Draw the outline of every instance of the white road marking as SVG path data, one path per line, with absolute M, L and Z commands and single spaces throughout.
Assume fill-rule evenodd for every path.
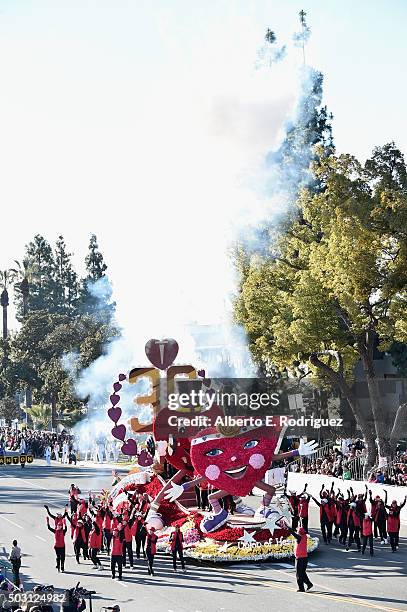
M 32 483 L 32 482 L 25 479 L 14 476 L 7 474 L 2 477 L 7 478 L 14 479 L 25 483 L 30 486 L 34 488 L 38 488 L 44 490 L 51 491 L 54 493 L 53 494 L 67 498 L 69 494 L 66 494 L 60 493 L 46 487 L 42 486 L 41 485 Z
M 308 562 L 308 567 L 318 567 L 318 565 L 313 563 Z
M 288 569 L 294 569 L 294 566 L 290 564 L 286 563 L 273 563 L 273 565 L 274 565 Z
M 5 517 L 1 515 L 0 514 L 0 518 L 6 521 L 20 529 L 22 529 L 24 528 L 20 525 Z
M 48 541 L 47 540 L 41 537 L 42 536 L 35 535 L 36 538 L 44 542 Z
M 116 583 L 125 588 L 126 588 L 129 586 L 126 584 L 122 581 L 117 580 L 117 582 L 115 579 L 115 583 Z

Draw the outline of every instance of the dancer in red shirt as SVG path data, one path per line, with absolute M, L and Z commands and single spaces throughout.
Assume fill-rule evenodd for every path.
M 374 556 L 373 545 L 373 520 L 371 516 L 367 513 L 365 513 L 362 522 L 362 554 L 364 554 L 366 548 L 367 542 L 369 542 L 370 550 L 370 556 Z
M 147 535 L 146 546 L 146 552 L 148 563 L 148 572 L 150 575 L 154 575 L 153 565 L 156 552 L 156 544 L 158 537 L 155 532 L 155 528 L 151 527 Z
M 65 535 L 67 530 L 66 526 L 61 522 L 56 523 L 54 528 L 51 527 L 49 523 L 49 517 L 46 517 L 47 525 L 48 530 L 54 533 L 54 548 L 56 556 L 56 567 L 58 571 L 64 573 L 65 555 Z
M 388 511 L 387 524 L 387 530 L 390 540 L 391 547 L 393 553 L 398 550 L 399 542 L 400 520 L 400 514 L 401 510 L 405 505 L 407 500 L 407 496 L 406 496 L 403 503 L 399 505 L 396 500 L 393 500 L 390 506 L 385 505 Z
M 124 532 L 122 528 L 114 528 L 112 532 L 111 547 L 111 571 L 112 579 L 115 579 L 116 564 L 118 569 L 118 580 L 121 581 L 122 579 L 123 555 L 123 548 Z
M 175 573 L 177 571 L 176 566 L 177 554 L 178 554 L 183 572 L 186 572 L 185 564 L 183 554 L 183 543 L 184 539 L 179 525 L 177 525 L 173 531 L 170 536 L 170 545 L 172 554 L 173 562 L 173 569 Z
M 305 592 L 304 585 L 307 585 L 307 591 L 311 589 L 313 585 L 306 572 L 308 561 L 307 538 L 307 533 L 303 527 L 299 527 L 297 531 L 289 527 L 288 528 L 290 532 L 296 540 L 294 547 L 295 562 L 296 570 L 296 576 L 298 587 L 298 592 Z

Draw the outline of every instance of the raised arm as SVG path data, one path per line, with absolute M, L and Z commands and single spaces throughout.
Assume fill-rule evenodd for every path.
M 306 494 L 306 488 L 307 490 L 308 483 L 305 483 L 303 491 L 300 493 L 300 496 L 304 494 L 305 492 Z
M 319 507 L 321 507 L 321 503 L 313 496 L 311 494 L 310 498 L 311 497 Z
M 47 512 L 48 516 L 55 520 L 56 518 L 56 516 L 52 514 L 50 510 L 49 509 L 48 505 L 44 505 L 45 508 Z

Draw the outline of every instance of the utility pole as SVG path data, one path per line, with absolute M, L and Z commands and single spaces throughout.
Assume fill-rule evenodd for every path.
M 301 27 L 301 37 L 302 45 L 303 61 L 304 66 L 305 64 L 305 42 L 308 28 L 306 22 L 306 12 L 302 9 L 299 14 L 300 21 Z

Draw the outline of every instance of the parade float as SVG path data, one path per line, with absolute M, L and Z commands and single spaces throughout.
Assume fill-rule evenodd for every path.
M 294 553 L 294 537 L 289 533 L 290 515 L 285 497 L 276 498 L 274 487 L 266 484 L 264 477 L 274 460 L 296 455 L 309 455 L 315 451 L 315 444 L 302 442 L 298 450 L 283 454 L 278 454 L 284 431 L 277 419 L 244 425 L 227 425 L 219 418 L 223 413 L 219 406 L 210 404 L 210 408 L 203 406 L 199 408 L 200 419 L 183 420 L 187 425 L 177 430 L 169 426 L 170 417 L 185 416 L 185 409 L 170 410 L 164 398 L 174 389 L 176 375 L 183 375 L 211 392 L 211 382 L 202 370 L 198 372 L 191 366 L 172 366 L 179 350 L 177 343 L 171 339 L 163 341 L 151 340 L 146 344 L 146 354 L 154 367 L 134 368 L 128 375 L 120 374 L 114 385 L 108 416 L 113 421 L 112 436 L 122 442 L 122 453 L 137 458 L 138 465 L 106 494 L 117 512 L 128 503 L 127 493 L 138 493 L 149 496 L 150 509 L 146 518 L 147 528 L 154 526 L 159 537 L 158 550 L 169 551 L 169 538 L 175 526 L 179 525 L 184 537 L 184 555 L 195 560 L 216 563 L 254 561 L 290 558 Z M 136 416 L 128 421 L 132 433 L 143 437 L 143 444 L 128 436 L 126 424 L 121 423 L 120 390 L 126 382 L 133 383 L 146 376 L 151 382 L 151 393 L 135 399 L 137 405 L 151 404 L 152 412 L 151 423 L 141 424 Z M 184 503 L 184 496 L 196 486 L 204 486 L 212 492 L 209 496 L 212 512 L 204 512 Z M 241 500 L 250 493 L 255 486 L 264 492 L 261 505 L 254 511 Z M 230 495 L 236 502 L 236 512 L 230 515 L 220 501 Z M 165 463 L 177 470 L 170 480 L 164 480 L 160 474 Z M 318 548 L 318 538 L 308 537 L 308 553 Z M 160 382 L 164 377 L 160 372 L 165 374 L 166 396 L 160 393 Z M 213 425 L 220 420 L 223 424 Z

